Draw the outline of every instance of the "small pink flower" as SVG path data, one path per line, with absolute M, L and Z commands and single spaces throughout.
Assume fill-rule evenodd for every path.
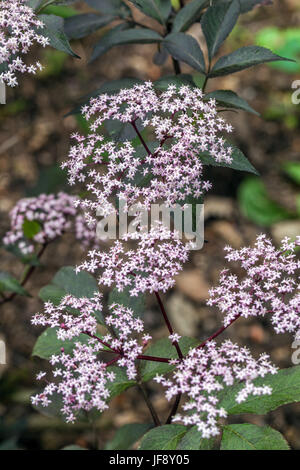
M 216 305 L 224 315 L 224 325 L 228 326 L 235 318 L 241 316 L 246 318 L 250 317 L 263 316 L 269 318 L 274 327 L 276 333 L 297 332 L 300 328 L 300 260 L 296 253 L 296 246 L 300 244 L 300 235 L 294 243 L 287 237 L 281 241 L 281 246 L 278 250 L 264 234 L 258 236 L 254 247 L 245 247 L 239 250 L 235 250 L 230 247 L 226 247 L 227 254 L 226 259 L 233 263 L 237 263 L 242 267 L 244 274 L 241 278 L 226 269 L 221 272 L 219 286 L 211 289 L 208 305 Z
M 25 0 L 1 0 L 0 23 L 0 65 L 7 63 L 7 69 L 0 73 L 0 80 L 9 86 L 14 87 L 18 85 L 17 77 L 17 73 L 30 73 L 35 74 L 37 69 L 41 69 L 41 65 L 38 61 L 34 64 L 26 65 L 23 60 L 23 56 L 28 53 L 32 46 L 37 43 L 44 47 L 49 44 L 49 39 L 35 31 L 44 28 L 43 22 L 39 20 L 32 8 L 26 4 Z
M 173 418 L 173 422 L 180 422 L 186 425 L 196 425 L 200 434 L 204 438 L 209 438 L 219 434 L 218 419 L 227 417 L 227 413 L 219 404 L 218 392 L 237 383 L 243 383 L 244 387 L 239 391 L 235 398 L 238 404 L 245 401 L 249 395 L 270 395 L 272 391 L 270 387 L 254 385 L 253 380 L 258 377 L 264 377 L 267 373 L 275 374 L 278 370 L 270 363 L 267 354 L 261 355 L 258 360 L 254 359 L 247 348 L 242 348 L 228 340 L 217 346 L 213 340 L 201 348 L 193 348 L 183 360 L 177 364 L 172 377 L 157 376 L 155 380 L 166 388 L 166 398 L 170 400 L 181 392 L 187 400 L 182 407 L 184 413 L 178 414 Z

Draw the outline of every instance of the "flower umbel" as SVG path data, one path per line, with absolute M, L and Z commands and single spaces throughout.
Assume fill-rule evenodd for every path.
M 187 400 L 182 408 L 188 413 L 174 415 L 173 422 L 181 422 L 185 425 L 196 425 L 203 438 L 209 438 L 219 434 L 218 419 L 227 417 L 226 411 L 220 404 L 220 399 L 218 392 L 237 383 L 245 384 L 236 395 L 237 404 L 245 401 L 249 395 L 258 395 L 271 394 L 272 390 L 267 386 L 256 386 L 252 381 L 258 377 L 263 377 L 268 373 L 275 374 L 278 370 L 270 363 L 267 354 L 261 355 L 258 360 L 254 359 L 247 348 L 242 348 L 228 340 L 217 346 L 214 341 L 208 342 L 203 348 L 193 348 L 185 358 L 177 366 L 171 378 L 167 378 L 158 375 L 155 380 L 167 388 L 166 397 L 169 401 L 181 392 Z
M 94 250 L 89 252 L 89 259 L 78 266 L 77 271 L 86 270 L 93 273 L 100 271 L 101 273 L 98 279 L 99 284 L 103 284 L 108 286 L 115 285 L 119 291 L 123 291 L 127 286 L 131 288 L 129 293 L 133 296 L 137 296 L 139 293 L 165 291 L 172 287 L 175 283 L 174 276 L 178 274 L 182 269 L 183 263 L 187 261 L 189 251 L 186 245 L 177 237 L 176 232 L 169 231 L 166 227 L 161 224 L 156 225 L 147 232 L 142 230 L 124 235 L 122 239 L 115 242 L 108 252 Z M 136 240 L 137 244 L 136 249 L 128 249 L 123 241 Z
M 43 22 L 38 19 L 32 8 L 27 5 L 24 0 L 2 0 L 0 8 L 0 65 L 6 65 L 5 69 L 0 74 L 0 80 L 9 86 L 14 87 L 18 85 L 18 82 L 16 73 L 29 73 L 34 74 L 43 67 L 37 60 L 35 64 L 28 65 L 23 61 L 23 56 L 28 53 L 31 47 L 36 43 L 44 47 L 49 44 L 49 40 L 43 35 L 38 33 L 37 30 L 41 30 L 44 26 Z
M 88 225 L 83 214 L 79 212 L 75 205 L 77 197 L 68 195 L 62 191 L 57 194 L 41 194 L 36 197 L 20 199 L 10 213 L 10 219 L 11 229 L 6 234 L 3 239 L 4 246 L 16 245 L 24 255 L 34 252 L 35 244 L 43 244 L 48 243 L 67 232 L 71 231 L 75 231 L 75 238 L 80 242 L 83 247 L 99 247 L 99 242 L 96 236 L 96 229 Z M 27 221 L 36 223 L 36 233 L 29 238 L 24 235 L 24 225 Z
M 60 236 L 71 227 L 71 217 L 75 216 L 77 211 L 74 205 L 75 198 L 65 193 L 61 192 L 56 195 L 50 194 L 51 195 L 42 194 L 37 197 L 27 198 L 21 199 L 12 210 L 10 214 L 11 224 L 11 229 L 2 240 L 5 245 L 12 245 L 16 244 L 23 254 L 33 253 L 34 249 L 34 243 L 38 243 L 42 244 L 47 243 Z M 37 224 L 37 233 L 30 238 L 32 239 L 25 238 L 23 229 L 25 221 L 35 221 Z
M 231 262 L 236 262 L 240 264 L 245 274 L 241 280 L 227 269 L 221 273 L 219 286 L 211 289 L 208 305 L 216 305 L 224 314 L 224 325 L 228 326 L 234 319 L 239 317 L 268 316 L 275 329 L 276 333 L 293 332 L 300 330 L 300 261 L 295 251 L 296 247 L 300 245 L 300 236 L 293 242 L 288 238 L 282 239 L 281 246 L 278 250 L 266 236 L 263 234 L 258 236 L 254 247 L 245 247 L 239 250 L 235 250 L 230 247 L 226 247 L 227 254 L 226 259 Z
M 74 184 L 76 180 L 84 184 L 91 196 L 78 202 L 92 218 L 98 207 L 102 208 L 104 216 L 114 212 L 110 197 L 116 196 L 130 205 L 138 203 L 148 210 L 151 204 L 163 199 L 165 206 L 173 206 L 177 203 L 183 203 L 188 196 L 200 198 L 212 185 L 203 178 L 203 166 L 200 153 L 206 152 L 217 162 L 232 162 L 232 149 L 220 134 L 222 131 L 231 132 L 232 128 L 217 113 L 215 100 L 205 101 L 201 89 L 183 86 L 178 89 L 171 84 L 164 93 L 156 91 L 152 82 L 119 91 L 116 95 L 103 94 L 91 99 L 90 104 L 82 108 L 83 115 L 90 123 L 90 132 L 87 136 L 73 135 L 78 144 L 71 147 L 69 158 L 62 166 L 68 169 L 70 184 Z M 123 134 L 117 135 L 115 141 L 105 139 L 107 126 L 124 126 Z M 146 143 L 143 136 L 144 132 L 154 136 L 151 143 Z M 137 148 L 130 140 L 135 136 L 139 136 L 140 144 Z
M 50 364 L 57 367 L 53 370 L 53 382 L 45 378 L 45 373 L 38 374 L 38 378 L 46 381 L 47 385 L 43 391 L 32 398 L 32 403 L 47 406 L 51 403 L 54 394 L 61 396 L 62 404 L 61 412 L 65 415 L 68 422 L 75 422 L 76 414 L 81 410 L 89 411 L 94 408 L 101 412 L 107 408 L 107 401 L 110 395 L 108 384 L 114 380 L 115 376 L 114 372 L 108 369 L 109 365 L 116 363 L 121 367 L 125 368 L 129 379 L 132 380 L 136 378 L 137 373 L 135 361 L 142 352 L 145 345 L 152 337 L 144 334 L 140 339 L 136 336 L 144 332 L 144 325 L 142 320 L 134 316 L 132 310 L 116 303 L 110 306 L 110 313 L 106 318 L 106 324 L 114 329 L 115 336 L 108 334 L 102 338 L 97 332 L 97 314 L 102 313 L 102 294 L 95 294 L 94 298 L 78 298 L 68 295 L 63 298 L 58 306 L 54 306 L 50 301 L 45 304 L 45 312 L 36 314 L 32 320 L 33 324 L 56 328 L 57 338 L 65 343 L 67 347 L 62 347 L 60 353 L 52 355 L 50 359 Z M 114 359 L 107 363 L 98 357 L 101 352 L 111 352 L 115 353 Z M 68 353 L 65 348 L 72 349 Z

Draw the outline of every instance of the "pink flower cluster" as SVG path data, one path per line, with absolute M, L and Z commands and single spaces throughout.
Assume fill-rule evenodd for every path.
M 227 414 L 225 409 L 220 405 L 220 390 L 241 382 L 243 386 L 238 392 L 235 398 L 237 403 L 245 401 L 249 395 L 271 395 L 272 389 L 267 386 L 256 386 L 252 381 L 259 377 L 263 377 L 269 373 L 274 374 L 278 371 L 269 361 L 268 355 L 264 354 L 255 360 L 247 348 L 242 348 L 228 340 L 217 346 L 214 341 L 208 342 L 203 348 L 193 348 L 183 360 L 177 364 L 175 371 L 170 379 L 163 376 L 158 376 L 154 379 L 168 389 L 165 396 L 168 400 L 182 392 L 187 400 L 183 406 L 184 415 L 178 414 L 173 418 L 173 422 L 181 422 L 185 425 L 196 425 L 203 438 L 208 438 L 219 435 L 218 418 L 226 418 Z
M 109 334 L 102 338 L 97 332 L 97 322 L 94 312 L 102 312 L 101 294 L 96 294 L 92 299 L 78 298 L 69 295 L 65 296 L 59 305 L 55 306 L 50 302 L 45 303 L 45 312 L 36 314 L 32 319 L 32 323 L 57 329 L 57 339 L 73 343 L 72 352 L 67 353 L 62 346 L 60 354 L 51 355 L 50 364 L 57 367 L 53 370 L 54 381 L 49 382 L 44 372 L 39 373 L 37 378 L 46 380 L 47 384 L 43 391 L 32 398 L 32 403 L 36 405 L 48 406 L 55 395 L 61 396 L 63 405 L 61 411 L 66 417 L 67 422 L 75 422 L 76 414 L 81 410 L 89 411 L 94 408 L 101 412 L 107 408 L 107 401 L 110 395 L 109 383 L 114 381 L 115 373 L 107 368 L 116 361 L 120 367 L 126 368 L 129 380 L 135 379 L 136 375 L 135 361 L 151 337 L 147 335 L 142 336 L 141 343 L 135 336 L 145 331 L 142 319 L 134 317 L 132 310 L 115 303 L 110 306 L 110 314 L 106 319 L 107 327 L 113 327 L 116 337 Z M 117 355 L 111 362 L 106 363 L 99 359 L 99 353 L 107 351 L 113 352 Z M 82 334 L 86 335 L 86 339 L 82 339 Z
M 36 197 L 26 198 L 19 200 L 10 213 L 11 230 L 3 237 L 4 246 L 17 245 L 20 251 L 24 254 L 34 253 L 35 243 L 43 244 L 48 243 L 64 233 L 74 228 L 76 239 L 79 240 L 84 247 L 91 246 L 98 246 L 96 235 L 96 230 L 88 225 L 83 215 L 79 213 L 75 206 L 77 198 L 62 192 L 56 195 L 52 194 L 48 195 L 42 194 Z M 24 234 L 24 223 L 27 221 L 33 221 L 37 223 L 38 232 L 31 238 L 26 238 Z
M 232 162 L 232 149 L 226 145 L 225 140 L 218 134 L 223 131 L 231 132 L 232 128 L 217 113 L 215 100 L 204 102 L 201 89 L 183 86 L 178 90 L 171 84 L 164 93 L 157 92 L 151 82 L 121 90 L 115 95 L 103 94 L 91 99 L 90 104 L 82 108 L 82 112 L 85 118 L 90 121 L 90 132 L 87 136 L 73 135 L 78 144 L 71 147 L 68 160 L 61 166 L 68 169 L 70 184 L 74 184 L 76 180 L 83 183 L 91 196 L 79 202 L 85 211 L 93 212 L 100 206 L 106 215 L 114 211 L 111 202 L 111 196 L 116 196 L 131 205 L 138 202 L 149 210 L 150 204 L 163 200 L 168 207 L 183 202 L 188 195 L 199 199 L 212 185 L 203 179 L 203 167 L 199 154 L 206 151 L 218 162 Z M 104 124 L 108 121 L 114 121 L 126 124 L 139 136 L 140 146 L 135 148 L 130 141 L 119 142 L 106 141 Z M 154 142 L 147 144 L 141 132 L 154 135 Z M 138 184 L 137 181 L 149 177 L 148 184 Z
M 38 43 L 44 47 L 49 44 L 49 39 L 35 31 L 44 27 L 43 22 L 38 19 L 32 8 L 25 4 L 25 0 L 2 0 L 0 12 L 0 66 L 7 63 L 7 69 L 5 68 L 0 74 L 0 80 L 9 86 L 14 87 L 18 84 L 16 72 L 35 74 L 37 70 L 42 68 L 38 61 L 34 64 L 26 65 L 22 58 L 23 55 L 28 53 L 33 44 Z
M 45 379 L 47 384 L 42 392 L 32 397 L 31 400 L 33 405 L 49 406 L 55 398 L 60 397 L 62 401 L 61 413 L 66 416 L 66 422 L 75 422 L 79 410 L 89 411 L 95 409 L 101 412 L 109 407 L 106 402 L 110 395 L 109 388 L 109 383 L 115 379 L 115 375 L 113 371 L 108 371 L 105 363 L 99 360 L 92 345 L 75 342 L 71 353 L 69 354 L 63 351 L 58 355 L 53 355 L 50 360 L 50 363 L 57 366 L 53 373 L 54 378 L 58 379 L 57 384 L 55 381 L 51 382 Z M 44 378 L 44 374 L 39 374 L 37 378 Z
M 42 194 L 37 197 L 27 198 L 19 200 L 10 213 L 11 225 L 11 229 L 2 240 L 5 245 L 12 245 L 16 244 L 22 253 L 26 254 L 34 252 L 34 243 L 44 244 L 51 241 L 71 228 L 71 223 L 70 216 L 76 216 L 76 209 L 74 205 L 74 198 L 65 193 L 61 192 L 56 195 L 50 194 L 51 195 Z M 31 239 L 25 238 L 23 230 L 25 221 L 35 221 L 40 227 L 39 231 Z
M 146 334 L 143 335 L 141 344 L 134 336 L 134 334 L 140 334 L 144 332 L 144 322 L 139 318 L 134 316 L 132 310 L 121 305 L 117 304 L 111 304 L 110 307 L 111 313 L 105 320 L 108 327 L 113 327 L 114 331 L 116 331 L 118 336 L 115 340 L 110 334 L 104 338 L 107 343 L 109 343 L 112 348 L 122 352 L 122 356 L 117 362 L 119 366 L 126 368 L 128 379 L 133 380 L 137 377 L 137 372 L 135 364 L 135 360 L 142 354 L 143 349 L 152 338 L 150 335 Z
M 221 273 L 219 286 L 211 289 L 208 305 L 216 305 L 224 314 L 224 325 L 227 326 L 239 316 L 245 317 L 268 316 L 274 326 L 276 333 L 293 332 L 300 330 L 300 261 L 296 253 L 296 247 L 300 245 L 300 235 L 293 243 L 288 237 L 281 241 L 281 246 L 278 250 L 263 233 L 257 239 L 254 247 L 245 247 L 239 250 L 235 250 L 229 246 L 225 248 L 227 252 L 226 259 L 231 262 L 236 262 L 241 265 L 245 275 L 240 279 L 227 269 Z
M 176 233 L 169 230 L 161 224 L 157 224 L 147 232 L 142 230 L 124 235 L 121 240 L 116 240 L 108 252 L 93 250 L 88 253 L 89 259 L 85 261 L 77 267 L 77 271 L 85 270 L 92 273 L 96 272 L 100 270 L 101 273 L 98 279 L 99 284 L 103 284 L 109 286 L 115 285 L 119 291 L 123 291 L 127 286 L 131 287 L 130 294 L 135 297 L 140 293 L 148 292 L 152 293 L 161 291 L 165 292 L 175 284 L 174 276 L 178 274 L 182 269 L 182 264 L 188 260 L 188 248 L 182 241 L 178 239 Z M 128 249 L 124 241 L 129 241 L 136 240 L 136 245 L 135 249 Z

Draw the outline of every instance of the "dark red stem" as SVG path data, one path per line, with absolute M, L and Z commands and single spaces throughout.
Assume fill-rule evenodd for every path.
M 169 320 L 165 309 L 159 294 L 158 292 L 155 292 L 155 295 L 157 299 L 160 309 L 162 313 L 167 327 L 171 335 L 175 334 L 171 324 Z M 179 359 L 183 359 L 183 355 L 179 345 L 177 341 L 176 341 L 172 343 L 176 349 L 178 354 Z
M 208 342 L 219 336 L 224 331 L 236 321 L 241 315 L 240 313 L 233 318 L 227 326 L 223 326 L 217 330 L 217 331 L 204 341 L 198 346 L 197 345 L 197 349 L 199 349 L 205 346 L 207 342 Z
M 135 121 L 131 121 L 131 123 L 137 134 L 142 144 L 146 150 L 149 156 L 153 155 L 152 154 L 149 148 L 140 132 L 137 127 Z

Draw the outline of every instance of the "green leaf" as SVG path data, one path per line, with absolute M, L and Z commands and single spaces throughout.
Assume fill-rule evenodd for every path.
M 39 294 L 38 293 L 39 298 L 45 302 L 51 301 L 54 305 L 58 305 L 63 297 L 66 295 L 66 291 L 62 288 L 53 284 L 49 284 L 40 289 Z
M 241 210 L 244 216 L 245 216 L 255 223 L 262 226 L 269 226 L 277 222 L 287 219 L 293 218 L 294 214 L 281 207 L 268 197 L 264 184 L 259 178 L 246 178 L 240 185 L 238 191 L 238 199 Z
M 79 39 L 84 37 L 96 31 L 96 30 L 105 26 L 114 20 L 115 16 L 111 15 L 107 15 L 101 16 L 91 13 L 87 13 L 74 16 L 66 19 L 64 23 L 64 29 L 65 33 L 69 39 Z
M 179 443 L 177 447 L 177 450 L 211 450 L 214 448 L 215 440 L 214 438 L 208 439 L 203 439 L 197 428 L 197 426 L 193 426 L 183 437 Z
M 283 169 L 284 171 L 295 183 L 300 185 L 300 163 L 296 162 L 287 162 L 283 164 Z
M 94 277 L 90 274 L 86 272 L 82 271 L 76 274 L 75 269 L 70 266 L 61 268 L 58 272 L 54 277 L 52 283 L 61 287 L 69 294 L 73 295 L 79 298 L 84 297 L 91 298 L 99 290 L 97 282 Z
M 139 450 L 176 450 L 178 444 L 188 429 L 185 426 L 176 424 L 170 424 L 157 427 L 151 430 L 146 434 L 142 440 Z
M 40 170 L 39 174 L 34 186 L 27 189 L 26 193 L 26 197 L 35 197 L 41 194 L 49 194 L 63 190 L 67 189 L 67 172 L 58 165 L 51 165 L 44 168 Z
M 172 28 L 172 32 L 182 32 L 186 31 L 189 27 L 200 19 L 201 13 L 207 2 L 207 0 L 193 0 L 193 1 L 184 6 L 176 15 L 173 24 Z
M 221 450 L 289 450 L 289 446 L 283 436 L 277 431 L 268 426 L 260 427 L 253 424 L 246 423 L 244 424 L 235 424 L 224 426 L 221 446 Z
M 111 30 L 101 38 L 99 42 L 95 44 L 90 61 L 94 60 L 106 52 L 114 46 L 137 43 L 142 44 L 159 43 L 164 39 L 158 33 L 152 30 L 146 28 L 134 29 L 126 29 L 129 25 L 121 24 Z
M 161 24 L 165 25 L 171 11 L 171 4 L 170 0 L 130 0 L 131 4 L 132 3 L 138 8 L 145 14 L 157 20 Z
M 142 316 L 144 312 L 145 308 L 145 295 L 134 296 L 130 296 L 130 287 L 127 287 L 121 292 L 114 288 L 109 294 L 108 303 L 110 304 L 117 303 L 122 305 L 133 310 L 134 314 L 138 316 Z
M 106 120 L 104 125 L 110 137 L 117 142 L 135 139 L 136 133 L 134 129 L 130 123 L 126 122 L 122 122 L 115 119 Z M 139 120 L 135 123 L 141 132 L 142 130 L 141 121 Z
M 235 25 L 239 16 L 240 10 L 240 5 L 239 0 L 234 0 L 230 3 L 217 3 L 206 10 L 201 22 L 202 29 L 206 40 L 210 62 L 215 55 L 226 38 L 230 33 Z
M 260 114 L 252 108 L 244 99 L 240 97 L 234 92 L 230 90 L 216 90 L 205 95 L 205 100 L 214 99 L 218 102 L 219 105 L 232 108 L 241 109 L 249 112 L 256 115 Z
M 241 13 L 245 13 L 251 10 L 255 7 L 259 5 L 261 5 L 265 3 L 265 0 L 240 0 L 241 6 Z M 232 0 L 228 0 L 226 1 L 230 1 Z
M 178 356 L 175 348 L 171 342 L 168 338 L 162 338 L 151 345 L 145 350 L 144 354 L 146 355 L 176 359 Z M 167 363 L 158 362 L 150 361 L 141 361 L 140 371 L 142 380 L 146 382 L 146 381 L 150 380 L 157 375 L 164 374 L 173 370 L 174 366 Z M 193 346 L 194 347 L 200 343 L 197 339 L 186 337 L 182 337 L 179 341 L 180 348 L 185 356 Z
M 186 63 L 200 72 L 205 73 L 205 63 L 203 53 L 197 41 L 193 37 L 189 35 L 184 33 L 179 32 L 177 33 L 172 33 L 166 36 L 163 43 L 164 46 L 173 57 L 177 60 L 182 61 Z
M 33 349 L 32 356 L 37 356 L 43 359 L 49 359 L 53 355 L 61 355 L 61 348 L 64 348 L 65 354 L 71 354 L 74 348 L 76 342 L 87 344 L 90 338 L 90 337 L 84 334 L 81 334 L 71 340 L 67 340 L 63 341 L 57 338 L 57 328 L 47 328 L 38 338 L 35 344 Z
M 125 391 L 129 388 L 136 385 L 136 382 L 127 378 L 126 369 L 118 367 L 112 366 L 108 369 L 113 372 L 114 372 L 115 376 L 115 377 L 114 381 L 107 384 L 107 387 L 110 393 L 109 399 L 110 398 L 111 399 L 116 396 L 119 395 Z
M 291 61 L 291 59 L 285 58 L 275 54 L 268 49 L 258 46 L 245 46 L 227 55 L 220 58 L 213 67 L 211 72 L 207 76 L 211 78 L 231 74 L 239 71 L 259 64 L 276 61 Z
M 130 16 L 131 12 L 130 8 L 121 0 L 85 0 L 88 5 L 89 5 L 96 10 L 106 14 L 118 14 L 122 17 Z
M 10 292 L 25 296 L 30 296 L 30 295 L 22 286 L 19 281 L 12 276 L 8 273 L 1 271 L 0 272 L 0 292 Z
M 256 175 L 260 174 L 257 171 L 245 156 L 241 150 L 231 144 L 225 144 L 233 148 L 232 157 L 232 163 L 221 162 L 217 162 L 208 152 L 204 152 L 199 155 L 199 158 L 204 165 L 208 165 L 226 167 L 239 171 L 243 171 L 256 174 Z
M 104 93 L 113 94 L 118 93 L 121 89 L 130 88 L 137 84 L 141 84 L 144 82 L 137 78 L 121 78 L 123 79 L 114 80 L 104 83 L 100 88 L 85 96 L 80 99 L 80 104 L 76 106 L 73 110 L 66 114 L 66 117 L 70 115 L 76 114 L 81 112 L 81 107 L 86 104 L 88 104 L 91 98 L 99 95 Z
M 43 14 L 52 14 L 56 16 L 58 16 L 62 18 L 69 18 L 79 14 L 79 12 L 73 8 L 66 6 L 60 6 L 50 5 L 44 9 L 43 10 Z
M 268 395 L 256 396 L 250 395 L 245 402 L 239 404 L 234 400 L 238 392 L 244 386 L 238 385 L 227 388 L 225 395 L 220 402 L 220 406 L 226 409 L 227 413 L 231 415 L 234 414 L 250 413 L 255 414 L 265 414 L 281 406 L 286 404 L 300 401 L 300 366 L 295 366 L 290 368 L 282 369 L 276 375 L 268 374 L 265 377 L 254 380 L 254 384 L 258 386 L 266 385 L 272 387 L 272 394 Z
M 45 26 L 39 33 L 48 38 L 52 47 L 56 49 L 71 55 L 77 58 L 81 58 L 72 50 L 67 37 L 64 32 L 64 21 L 61 17 L 53 15 L 39 15 L 39 17 L 43 22 Z
M 24 255 L 24 254 L 17 245 L 4 245 L 2 248 L 11 253 L 21 261 L 24 265 L 36 266 L 41 266 L 41 263 L 39 259 L 35 253 L 28 254 Z
M 25 237 L 29 239 L 31 239 L 40 232 L 42 228 L 39 222 L 38 222 L 34 220 L 28 220 L 26 218 L 22 225 L 22 229 Z
M 164 76 L 154 82 L 154 87 L 159 90 L 164 91 L 168 88 L 169 85 L 175 85 L 178 87 L 180 87 L 184 85 L 195 86 L 192 75 L 188 74 L 180 74 L 176 75 L 172 75 Z
M 117 430 L 113 439 L 105 445 L 105 450 L 127 450 L 131 448 L 147 431 L 153 427 L 153 425 L 148 423 L 131 423 L 123 426 Z
M 39 292 L 39 297 L 45 302 L 51 301 L 54 305 L 58 305 L 63 297 L 68 294 L 70 294 L 78 298 L 84 297 L 91 298 L 99 291 L 98 285 L 96 279 L 89 273 L 82 271 L 76 274 L 74 267 L 62 267 L 57 273 L 52 280 L 50 284 L 42 288 Z M 103 324 L 104 322 L 102 314 L 100 311 L 95 311 L 94 313 L 99 323 Z

